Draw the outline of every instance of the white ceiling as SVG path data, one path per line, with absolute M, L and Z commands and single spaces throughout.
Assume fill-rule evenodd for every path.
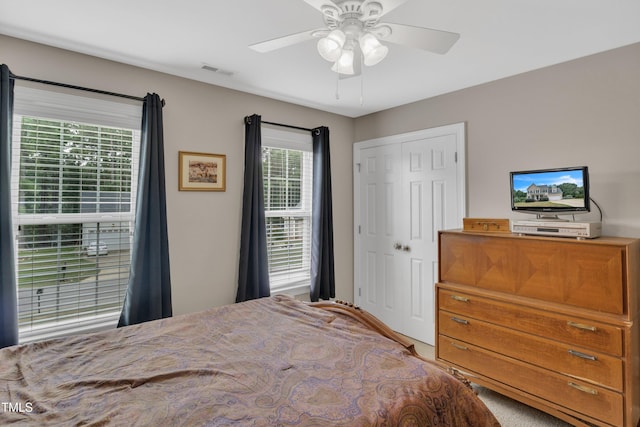
M 640 0 L 409 0 L 383 17 L 382 21 L 425 27 L 460 33 L 460 39 L 445 56 L 391 44 L 388 56 L 378 65 L 365 68 L 362 76 L 339 81 L 336 75 L 318 54 L 313 40 L 268 53 L 259 53 L 247 48 L 250 44 L 323 26 L 322 14 L 301 0 L 0 0 L 0 33 L 45 44 L 336 113 L 355 117 L 633 43 L 640 42 Z M 204 64 L 233 73 L 224 75 L 201 69 Z

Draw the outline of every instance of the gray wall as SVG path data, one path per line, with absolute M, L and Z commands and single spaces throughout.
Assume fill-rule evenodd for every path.
M 322 125 L 329 126 L 331 140 L 335 250 L 336 288 L 337 298 L 352 301 L 353 287 L 352 202 L 351 173 L 354 119 L 299 106 L 96 58 L 0 35 L 0 62 L 8 65 L 14 74 L 139 96 L 155 91 L 167 101 L 163 113 L 164 125 L 168 223 L 174 314 L 186 313 L 233 302 L 236 295 L 244 161 L 244 117 L 254 113 L 262 115 L 264 120 L 311 128 Z M 227 156 L 227 192 L 178 192 L 178 151 L 189 151 L 222 154 Z
M 509 171 L 555 167 L 588 165 L 590 170 L 591 196 L 603 208 L 603 233 L 610 235 L 640 237 L 640 193 L 637 188 L 640 183 L 640 43 L 621 48 L 395 108 L 356 119 L 355 141 L 360 141 L 458 122 L 467 122 L 467 217 L 477 217 L 529 219 L 527 214 L 512 214 L 509 202 Z M 594 212 L 576 219 L 599 219 Z
M 336 259 L 337 298 L 353 301 L 353 266 L 352 143 L 360 141 L 459 122 L 467 122 L 467 216 L 478 217 L 516 218 L 510 211 L 508 172 L 514 170 L 587 164 L 590 168 L 592 196 L 603 208 L 605 234 L 640 238 L 640 200 L 636 186 L 640 181 L 640 43 L 630 46 L 354 119 L 344 117 L 223 88 L 11 38 L 0 35 L 0 62 L 7 64 L 15 74 L 142 96 L 148 92 L 156 92 L 167 101 L 164 114 L 171 268 L 175 314 L 231 303 L 235 298 L 242 189 L 244 131 L 242 117 L 254 113 L 261 114 L 263 119 L 305 127 L 328 125 L 331 131 Z M 178 154 L 180 150 L 227 154 L 227 191 L 223 193 L 178 192 Z M 594 219 L 595 213 L 582 219 Z

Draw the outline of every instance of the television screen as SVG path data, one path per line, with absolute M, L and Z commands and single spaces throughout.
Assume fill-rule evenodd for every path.
M 552 215 L 565 213 L 590 212 L 589 196 L 588 169 L 585 165 L 580 167 L 573 167 L 511 172 L 511 200 L 512 210 L 536 213 L 547 213 Z

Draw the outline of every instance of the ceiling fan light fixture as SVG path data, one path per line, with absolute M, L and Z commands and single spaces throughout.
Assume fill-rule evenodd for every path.
M 346 36 L 344 32 L 338 29 L 332 31 L 325 37 L 318 41 L 317 48 L 320 55 L 327 61 L 334 62 L 338 60 L 343 52 L 342 48 L 344 45 L 346 40 Z
M 372 66 L 378 63 L 383 60 L 386 56 L 388 52 L 388 47 L 381 44 L 377 38 L 373 34 L 369 33 L 365 33 L 359 37 L 359 41 L 360 47 L 363 54 L 364 59 L 363 63 L 367 66 Z
M 340 74 L 351 75 L 355 74 L 354 65 L 354 51 L 350 49 L 343 49 L 342 53 L 338 59 L 334 64 L 331 69 L 331 70 Z

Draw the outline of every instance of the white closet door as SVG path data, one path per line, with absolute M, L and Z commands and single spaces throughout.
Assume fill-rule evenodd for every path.
M 402 325 L 396 313 L 400 310 L 401 300 L 400 282 L 397 277 L 401 270 L 401 252 L 394 248 L 398 240 L 401 221 L 398 215 L 398 206 L 402 199 L 401 182 L 402 175 L 400 145 L 394 144 L 363 149 L 361 155 L 361 184 L 359 190 L 361 198 L 360 239 L 360 250 L 357 255 L 360 261 L 362 281 L 359 291 L 361 298 L 357 304 L 369 311 L 395 330 L 401 329 Z
M 464 154 L 464 126 L 460 124 L 356 144 L 354 155 L 356 166 L 354 181 L 356 231 L 355 236 L 355 303 L 377 316 L 394 330 L 430 344 L 434 344 L 435 322 L 434 285 L 437 279 L 437 232 L 441 229 L 461 227 L 464 207 Z

